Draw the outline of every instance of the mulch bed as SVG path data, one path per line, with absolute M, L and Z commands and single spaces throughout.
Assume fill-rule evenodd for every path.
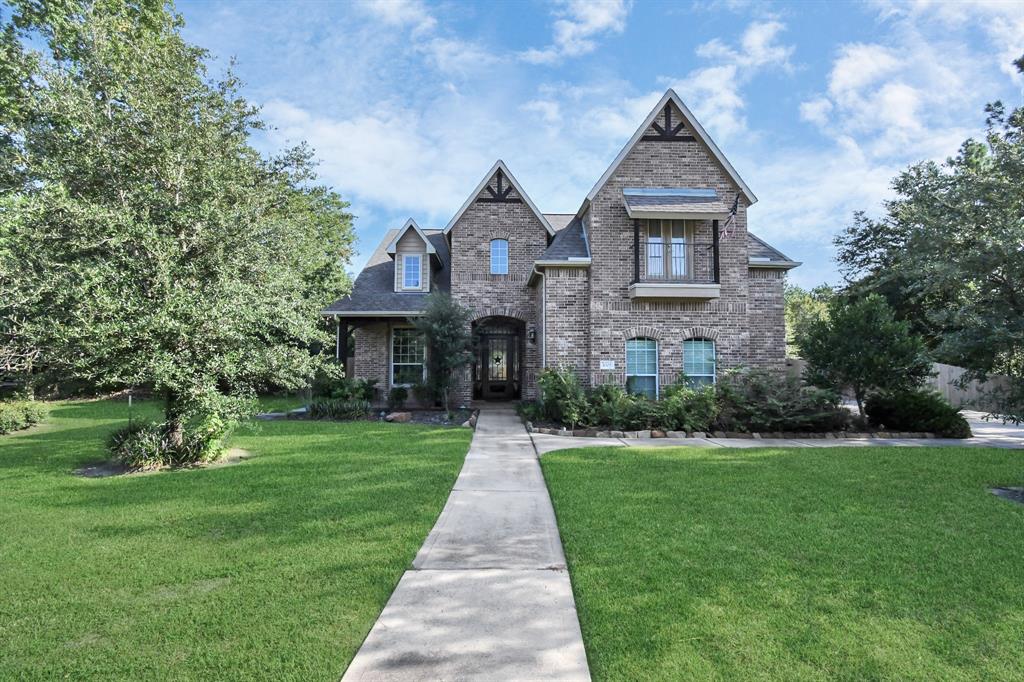
M 453 419 L 449 420 L 446 414 L 443 410 L 430 410 L 409 409 L 405 410 L 394 410 L 394 412 L 407 412 L 411 414 L 411 423 L 450 426 L 461 426 L 474 414 L 474 410 L 464 409 L 459 409 L 453 410 Z M 383 417 L 390 413 L 388 410 L 375 410 L 373 414 L 376 419 L 383 420 Z

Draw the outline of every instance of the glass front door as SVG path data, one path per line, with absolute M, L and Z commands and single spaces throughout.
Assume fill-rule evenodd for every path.
M 483 369 L 481 380 L 481 393 L 483 398 L 502 398 L 509 399 L 515 397 L 515 377 L 517 372 L 516 343 L 517 337 L 510 335 L 489 335 L 481 338 L 480 350 L 481 354 L 479 366 Z

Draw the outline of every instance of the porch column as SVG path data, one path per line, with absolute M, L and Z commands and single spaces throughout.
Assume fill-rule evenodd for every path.
M 720 247 L 719 224 L 719 220 L 715 219 L 712 221 L 713 253 L 713 266 L 714 284 L 720 284 Z

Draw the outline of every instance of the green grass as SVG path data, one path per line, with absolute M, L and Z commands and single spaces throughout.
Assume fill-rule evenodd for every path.
M 126 404 L 107 401 L 55 403 L 46 425 L 0 438 L 0 679 L 338 679 L 442 509 L 468 446 L 470 431 L 407 425 L 282 421 L 246 425 L 229 445 L 249 450 L 255 457 L 238 465 L 89 480 L 70 475 L 77 466 L 105 459 L 104 438 L 128 416 Z M 135 405 L 135 416 L 157 416 L 153 404 Z
M 989 494 L 986 486 L 1024 486 L 1024 451 L 954 448 L 747 449 L 572 449 L 544 456 L 542 465 L 553 499 L 567 557 L 592 674 L 596 680 L 985 679 L 1024 679 L 1024 508 Z

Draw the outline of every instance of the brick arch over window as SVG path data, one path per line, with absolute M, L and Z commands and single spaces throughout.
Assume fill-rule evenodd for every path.
M 486 235 L 485 237 L 488 242 L 498 239 L 502 239 L 511 243 L 513 241 L 512 237 L 512 233 L 508 228 L 498 227 L 493 227 Z
M 626 330 L 625 335 L 626 340 L 641 338 L 648 338 L 660 341 L 663 337 L 661 330 L 651 326 L 638 326 Z
M 682 331 L 681 336 L 681 340 L 698 339 L 705 339 L 718 342 L 719 337 L 719 333 L 716 329 L 704 327 L 691 327 Z
M 513 318 L 523 322 L 528 322 L 528 315 L 520 308 L 510 306 L 508 307 L 495 307 L 478 310 L 475 319 L 480 319 L 490 317 L 504 317 Z

